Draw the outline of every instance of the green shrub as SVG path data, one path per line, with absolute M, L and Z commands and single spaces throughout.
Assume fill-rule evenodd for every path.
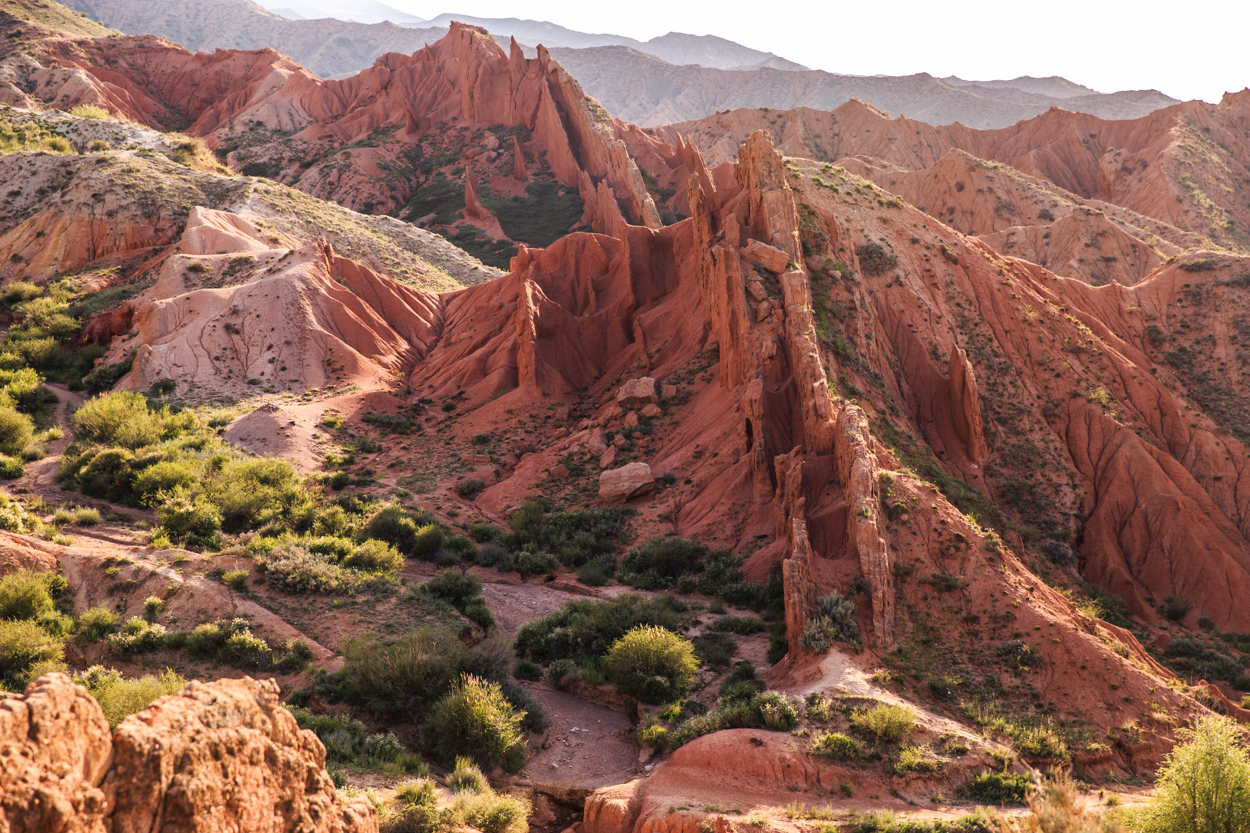
M 700 544 L 682 538 L 675 537 L 650 540 L 630 551 L 623 560 L 618 571 L 619 581 L 643 589 L 672 588 L 681 576 L 698 573 L 707 554 L 707 548 Z
M 150 596 L 145 600 L 144 609 L 146 618 L 150 621 L 154 621 L 159 615 L 165 604 L 163 600 L 155 596 Z
M 446 602 L 484 629 L 488 629 L 494 625 L 493 616 L 480 593 L 481 581 L 462 570 L 452 568 L 444 571 L 421 585 L 419 590 L 423 595 Z
M 844 734 L 833 732 L 823 732 L 813 737 L 808 749 L 809 754 L 832 761 L 849 761 L 861 758 L 864 754 L 864 749 L 858 741 Z
M 124 624 L 120 633 L 114 633 L 108 637 L 109 643 L 121 651 L 129 653 L 142 653 L 158 649 L 164 645 L 167 634 L 163 625 L 150 623 L 139 617 L 132 617 Z
M 970 780 L 967 786 L 967 794 L 976 800 L 994 805 L 1023 805 L 1033 787 L 1032 779 L 1025 773 L 1013 773 L 1005 772 L 982 772 Z
M 119 618 L 116 613 L 102 606 L 95 606 L 87 610 L 78 618 L 77 627 L 82 639 L 87 642 L 96 642 L 101 641 L 116 630 Z
M 112 114 L 105 108 L 97 105 L 87 104 L 81 104 L 76 106 L 69 111 L 71 115 L 84 119 L 99 120 L 110 120 L 114 118 Z
M 458 609 L 462 608 L 468 601 L 481 594 L 482 584 L 479 579 L 459 569 L 447 569 L 420 585 L 422 592 L 432 597 L 444 600 Z
M 898 743 L 910 736 L 916 725 L 916 713 L 906 706 L 888 705 L 879 705 L 872 710 L 858 710 L 852 713 L 850 720 L 852 728 L 881 742 L 888 743 Z
M 19 412 L 13 407 L 5 405 L 0 405 L 0 454 L 11 456 L 20 456 L 33 441 L 34 433 L 34 422 L 30 417 Z
M 4 455 L 0 455 L 0 479 L 4 479 L 11 480 L 21 478 L 25 473 L 23 461 L 19 458 Z
M 554 574 L 557 569 L 559 563 L 555 557 L 548 553 L 523 551 L 517 557 L 515 563 L 515 569 L 524 577 L 543 574 Z
M 665 726 L 658 724 L 654 724 L 646 726 L 640 726 L 637 732 L 637 738 L 640 744 L 644 746 L 659 750 L 666 748 L 668 741 L 668 731 Z
M 236 591 L 241 592 L 247 590 L 247 583 L 250 576 L 250 572 L 242 569 L 236 569 L 223 572 L 221 576 L 223 582 Z
M 513 674 L 517 679 L 529 681 L 536 681 L 542 679 L 542 668 L 535 663 L 528 660 L 520 660 L 514 667 Z
M 519 629 L 514 644 L 518 655 L 544 664 L 563 657 L 580 661 L 603 656 L 615 642 L 631 629 L 645 624 L 675 630 L 681 626 L 682 618 L 679 614 L 680 601 L 670 596 L 645 597 L 638 594 L 627 593 L 605 601 L 578 600 L 570 602 L 545 617 L 525 624 Z
M 58 472 L 74 482 L 83 493 L 95 497 L 116 501 L 125 501 L 131 496 L 134 477 L 135 454 L 129 450 L 121 448 L 88 449 L 77 457 L 69 452 L 62 456 L 61 467 Z
M 450 827 L 446 814 L 438 808 L 438 798 L 434 782 L 427 777 L 397 785 L 396 808 L 392 814 L 384 814 L 380 821 L 380 833 L 441 833 Z
M 201 482 L 203 478 L 203 467 L 199 461 L 186 459 L 160 461 L 143 470 L 135 477 L 132 487 L 133 493 L 141 503 L 148 503 L 159 494 L 171 492 L 179 487 L 187 490 Z
M 163 440 L 173 439 L 194 427 L 196 418 L 189 411 L 174 415 L 167 406 L 157 411 L 150 409 L 145 397 L 135 392 L 121 391 L 104 394 L 88 401 L 73 415 L 75 440 L 107 446 L 118 446 L 131 450 L 153 445 Z
M 412 540 L 411 555 L 422 560 L 432 560 L 442 547 L 446 531 L 441 525 L 431 522 L 416 528 Z
M 446 786 L 454 792 L 486 793 L 491 789 L 489 783 L 479 767 L 473 763 L 473 759 L 463 756 L 458 756 L 455 761 L 455 770 L 446 777 Z
M 290 708 L 291 712 L 300 728 L 314 732 L 325 746 L 327 763 L 351 765 L 372 771 L 428 774 L 428 769 L 421 762 L 419 757 L 408 752 L 392 733 L 370 734 L 360 721 L 341 715 L 315 715 L 303 708 Z
M 944 765 L 942 760 L 934 755 L 927 747 L 903 747 L 899 749 L 899 757 L 895 764 L 895 773 L 904 774 L 908 772 L 936 772 L 941 771 Z
M 500 765 L 510 772 L 518 772 L 525 762 L 525 745 L 520 726 L 524 715 L 517 712 L 507 700 L 498 683 L 491 683 L 472 674 L 465 674 L 445 697 L 434 705 L 424 727 L 425 736 L 436 757 L 449 762 L 460 756 L 469 756 L 482 765 Z
M 266 582 L 288 594 L 329 594 L 350 589 L 352 581 L 342 568 L 333 563 L 324 556 L 311 553 L 305 548 L 297 545 L 283 545 L 274 548 L 264 561 Z
M 204 494 L 192 492 L 184 486 L 178 486 L 171 492 L 164 495 L 156 511 L 161 528 L 171 541 L 196 546 L 214 546 L 219 540 L 218 532 L 222 527 L 222 516 L 217 506 Z
M 669 702 L 685 695 L 700 664 L 693 646 L 688 640 L 665 628 L 643 625 L 632 629 L 615 642 L 607 653 L 605 663 L 609 678 L 623 691 L 645 702 L 654 703 Z
M 417 552 L 418 525 L 401 506 L 392 505 L 383 508 L 372 517 L 362 530 L 364 536 L 386 542 L 395 546 L 400 552 L 411 555 L 426 556 L 431 555 L 439 546 L 434 546 L 432 550 L 425 552 L 429 545 L 429 540 L 423 542 L 423 549 L 421 553 Z M 441 533 L 437 544 L 441 545 Z
M 348 567 L 368 572 L 395 573 L 403 566 L 403 558 L 395 547 L 385 541 L 370 539 L 358 546 L 344 559 L 343 564 Z
M 603 556 L 612 556 L 618 551 L 630 510 L 618 507 L 553 511 L 551 502 L 543 497 L 527 501 L 509 517 L 508 524 L 511 531 L 505 542 L 513 552 L 542 552 L 552 554 L 561 564 L 574 569 Z
M 344 646 L 345 666 L 337 676 L 335 691 L 341 699 L 360 706 L 379 716 L 416 722 L 434 702 L 446 694 L 451 684 L 467 672 L 490 678 L 500 677 L 507 671 L 503 657 L 495 655 L 490 639 L 477 649 L 469 649 L 452 633 L 427 626 L 395 641 L 382 641 L 373 636 L 349 639 Z
M 576 673 L 578 666 L 572 659 L 559 659 L 550 663 L 546 670 L 546 675 L 547 680 L 557 687 L 561 687 L 565 680 Z
M 483 794 L 459 794 L 449 809 L 448 818 L 454 824 L 466 826 L 487 833 L 525 833 L 528 829 L 527 821 L 530 810 L 530 804 L 522 798 L 487 791 Z
M 85 688 L 99 703 L 110 726 L 115 728 L 125 717 L 143 710 L 159 697 L 179 693 L 187 686 L 187 680 L 169 668 L 154 677 L 150 675 L 139 678 L 125 678 L 118 671 L 93 665 L 83 674 L 75 677 L 75 682 Z
M 1223 717 L 1208 716 L 1198 718 L 1191 729 L 1178 730 L 1178 735 L 1182 741 L 1168 756 L 1157 782 L 1154 799 L 1140 816 L 1142 833 L 1245 833 L 1250 830 L 1250 756 L 1245 748 L 1243 731 L 1234 723 Z
M 780 692 L 772 691 L 764 691 L 754 697 L 751 702 L 751 711 L 756 720 L 766 728 L 773 731 L 789 731 L 797 726 L 801 716 L 799 701 Z
M 45 663 L 60 663 L 63 659 L 63 647 L 62 642 L 36 623 L 28 620 L 0 620 L 0 681 L 12 683 L 18 682 L 37 665 Z
M 297 472 L 288 461 L 275 459 L 252 459 L 235 457 L 207 482 L 209 496 L 221 512 L 223 529 L 228 532 L 238 532 L 259 527 L 312 509 L 310 496 L 300 483 Z
M 813 616 L 805 628 L 801 638 L 801 645 L 804 649 L 818 654 L 827 652 L 834 642 L 840 640 L 858 646 L 861 642 L 860 630 L 855 617 L 855 604 L 835 591 L 821 599 Z
M 54 600 L 49 581 L 56 575 L 21 569 L 0 578 L 0 620 L 37 620 L 50 615 L 54 612 Z

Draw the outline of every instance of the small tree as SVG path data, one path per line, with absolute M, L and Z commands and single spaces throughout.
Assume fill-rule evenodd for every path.
M 1250 833 L 1250 756 L 1243 744 L 1244 736 L 1241 729 L 1225 718 L 1210 716 L 1198 720 L 1192 728 L 1178 733 L 1184 741 L 1169 754 L 1158 781 L 1155 800 L 1141 815 L 1141 830 L 1145 833 Z

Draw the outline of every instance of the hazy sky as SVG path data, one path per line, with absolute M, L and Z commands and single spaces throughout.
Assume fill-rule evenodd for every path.
M 1103 92 L 1153 88 L 1180 99 L 1199 98 L 1217 102 L 1224 91 L 1250 86 L 1250 0 L 1188 0 L 1174 3 L 1079 0 L 1023 3 L 965 0 L 943 3 L 932 0 L 859 0 L 855 2 L 779 2 L 767 0 L 692 3 L 670 0 L 526 0 L 382 0 L 396 8 L 428 19 L 446 11 L 485 17 L 511 17 L 546 20 L 580 31 L 614 33 L 644 40 L 673 31 L 716 35 L 817 68 L 839 73 L 904 75 L 919 72 L 984 80 L 1030 75 L 1060 75 Z

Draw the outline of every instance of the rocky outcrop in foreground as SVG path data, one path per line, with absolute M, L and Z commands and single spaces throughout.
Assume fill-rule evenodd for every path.
M 343 803 L 325 769 L 325 749 L 313 733 L 298 729 L 294 718 L 279 704 L 277 683 L 246 678 L 208 683 L 192 682 L 180 695 L 161 698 L 145 710 L 124 720 L 112 734 L 96 700 L 63 674 L 46 674 L 31 684 L 23 695 L 0 700 L 0 831 L 115 831 L 225 831 L 325 833 L 377 833 L 377 811 L 365 800 Z

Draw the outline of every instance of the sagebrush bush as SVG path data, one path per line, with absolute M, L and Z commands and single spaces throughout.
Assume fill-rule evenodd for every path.
M 395 573 L 403 566 L 403 558 L 395 547 L 384 541 L 371 539 L 365 541 L 353 550 L 343 561 L 344 566 L 368 572 Z
M 386 542 L 395 546 L 403 554 L 415 555 L 418 533 L 418 527 L 416 523 L 401 506 L 391 505 L 380 510 L 369 520 L 362 531 L 366 537 Z M 426 555 L 423 551 L 418 557 Z M 437 544 L 433 549 L 438 549 Z
M 380 833 L 441 833 L 449 828 L 447 814 L 439 809 L 436 785 L 430 778 L 425 777 L 396 785 L 395 809 L 381 813 L 380 824 Z
M 52 614 L 54 610 L 54 601 L 50 584 L 53 574 L 43 573 L 21 569 L 0 578 L 0 620 L 36 620 Z
M 119 616 L 111 610 L 102 606 L 95 606 L 84 612 L 77 620 L 77 629 L 81 639 L 87 642 L 96 642 L 101 641 L 116 630 L 119 620 Z
M 0 455 L 0 479 L 14 480 L 20 478 L 25 475 L 24 463 L 21 458 L 4 455 Z
M 751 711 L 761 725 L 773 731 L 789 731 L 797 725 L 801 717 L 800 703 L 797 699 L 775 691 L 766 691 L 758 694 L 751 700 Z
M 1024 804 L 1033 786 L 1032 780 L 1028 774 L 1003 771 L 1004 772 L 983 772 L 976 775 L 969 781 L 966 790 L 969 796 L 981 802 L 994 805 L 1015 805 Z
M 180 693 L 186 686 L 187 680 L 169 668 L 154 676 L 149 675 L 139 678 L 126 678 L 120 672 L 97 665 L 90 668 L 82 675 L 75 676 L 74 681 L 85 688 L 97 700 L 110 726 L 115 728 L 125 717 L 143 710 L 159 697 Z
M 858 710 L 852 713 L 850 720 L 852 728 L 881 742 L 888 743 L 898 743 L 910 736 L 916 725 L 916 714 L 914 710 L 904 706 L 882 704 L 872 709 Z
M 352 583 L 351 578 L 343 569 L 324 556 L 309 552 L 306 548 L 292 544 L 275 547 L 264 561 L 266 582 L 284 592 L 292 594 L 329 594 L 349 589 Z
M 624 691 L 645 702 L 662 703 L 678 699 L 687 693 L 699 666 L 699 660 L 690 641 L 663 627 L 643 625 L 632 629 L 615 642 L 607 653 L 605 665 L 609 678 Z
M 62 662 L 64 654 L 62 641 L 31 620 L 0 620 L 0 680 L 11 684 L 25 682 L 24 678 L 37 664 Z
M 526 833 L 528 826 L 527 820 L 530 812 L 529 802 L 520 797 L 488 791 L 484 793 L 458 795 L 449 810 L 448 816 L 451 823 L 466 826 L 487 833 Z
M 1250 829 L 1250 760 L 1241 728 L 1226 717 L 1206 716 L 1198 719 L 1191 728 L 1177 731 L 1181 741 L 1168 756 L 1156 783 L 1155 797 L 1137 820 L 1143 833 L 1247 833 Z
M 458 756 L 455 761 L 455 768 L 446 778 L 447 787 L 457 793 L 461 792 L 484 793 L 490 791 L 490 785 L 484 774 L 471 758 L 464 756 Z
M 18 458 L 32 443 L 34 436 L 34 422 L 30 417 L 7 405 L 0 405 L 0 454 Z
M 1090 806 L 1073 781 L 1065 774 L 1061 773 L 1044 779 L 1027 799 L 1031 812 L 1019 820 L 1019 830 L 1023 833 L 1122 833 L 1121 825 L 1107 818 Z
M 166 628 L 159 624 L 150 623 L 140 617 L 132 617 L 123 624 L 121 632 L 112 634 L 108 638 L 109 643 L 121 651 L 129 653 L 142 653 L 159 649 L 164 646 L 167 635 Z
M 821 599 L 815 612 L 806 626 L 800 640 L 803 649 L 819 654 L 827 652 L 834 642 L 839 640 L 857 646 L 861 643 L 861 633 L 855 617 L 855 604 L 835 591 Z
M 499 765 L 510 772 L 518 772 L 525 762 L 525 743 L 521 730 L 522 714 L 517 712 L 505 697 L 499 684 L 490 682 L 472 674 L 464 674 L 445 697 L 433 706 L 423 728 L 427 742 L 438 758 L 449 762 L 460 756 L 468 756 L 481 765 Z
M 857 759 L 863 756 L 864 752 L 862 745 L 854 739 L 844 734 L 833 732 L 822 732 L 813 737 L 808 748 L 809 754 L 833 761 L 848 761 Z

